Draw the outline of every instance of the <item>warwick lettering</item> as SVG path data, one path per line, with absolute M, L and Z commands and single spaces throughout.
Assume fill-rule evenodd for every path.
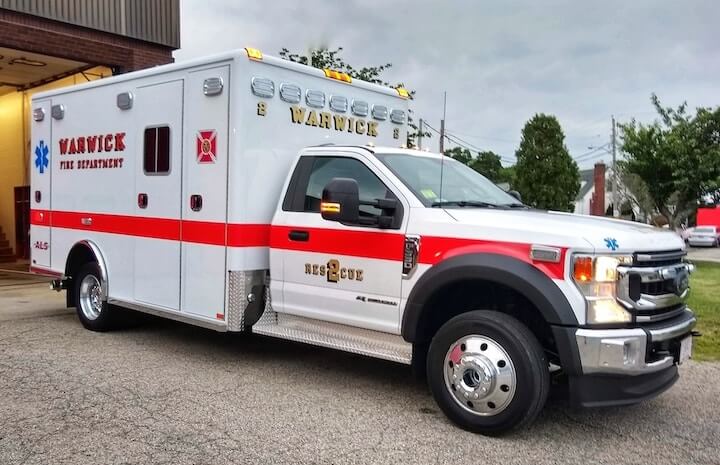
M 367 121 L 363 119 L 349 117 L 328 112 L 317 112 L 313 110 L 308 110 L 304 107 L 294 105 L 290 107 L 291 119 L 293 123 L 321 128 L 330 129 L 374 137 L 377 137 L 378 123 L 374 121 Z
M 59 139 L 59 147 L 60 155 L 79 155 L 115 152 L 124 152 L 126 148 L 125 143 L 125 132 L 65 138 Z M 65 159 L 60 161 L 60 170 L 89 169 L 122 168 L 124 159 L 123 157 L 105 157 L 103 158 L 83 158 L 76 160 L 71 160 Z

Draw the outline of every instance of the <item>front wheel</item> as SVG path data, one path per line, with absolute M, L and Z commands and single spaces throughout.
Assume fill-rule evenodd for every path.
M 427 360 L 427 374 L 430 388 L 438 405 L 451 420 L 468 431 L 492 435 L 502 433 L 528 424 L 534 420 L 542 409 L 547 399 L 550 381 L 547 359 L 541 346 L 533 334 L 515 318 L 495 311 L 473 311 L 457 316 L 444 324 L 432 339 Z

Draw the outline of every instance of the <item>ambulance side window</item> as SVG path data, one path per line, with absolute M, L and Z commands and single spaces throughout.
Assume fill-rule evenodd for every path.
M 371 202 L 376 199 L 395 198 L 393 194 L 368 167 L 358 160 L 345 157 L 315 157 L 305 193 L 303 211 L 319 213 L 320 209 L 320 203 L 324 187 L 334 178 L 351 178 L 358 182 L 360 201 Z M 360 205 L 360 215 L 367 217 L 379 216 L 382 212 L 378 208 L 367 205 Z
M 170 130 L 169 126 L 147 127 L 144 133 L 144 158 L 143 167 L 146 175 L 167 175 L 170 171 Z

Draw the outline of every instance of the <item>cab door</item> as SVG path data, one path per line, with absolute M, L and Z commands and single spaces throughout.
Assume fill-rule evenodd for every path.
M 322 219 L 320 212 L 320 202 L 323 189 L 332 178 L 352 178 L 358 182 L 361 202 L 371 202 L 379 198 L 396 198 L 402 207 L 395 213 L 402 216 L 404 211 L 408 211 L 407 203 L 381 174 L 376 172 L 360 154 L 340 153 L 329 155 L 305 156 L 301 159 L 291 182 L 291 191 L 283 204 L 283 211 L 276 214 L 273 224 L 271 247 L 272 270 L 281 272 L 279 283 L 277 274 L 273 276 L 273 306 L 276 311 L 386 332 L 397 333 L 401 292 L 405 218 L 396 229 L 380 229 L 371 226 L 347 225 Z M 370 218 L 381 213 L 376 207 L 362 205 L 360 215 Z
M 135 128 L 137 136 L 135 151 L 138 155 L 135 165 L 135 197 L 127 200 L 135 203 L 135 215 L 144 222 L 143 236 L 135 238 L 134 263 L 134 296 L 136 301 L 171 310 L 179 310 L 180 292 L 180 229 L 182 126 L 183 104 L 183 80 L 179 80 L 141 87 L 136 90 L 135 107 Z

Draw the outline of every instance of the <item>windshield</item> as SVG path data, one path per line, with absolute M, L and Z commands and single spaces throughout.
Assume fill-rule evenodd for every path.
M 465 165 L 449 157 L 445 157 L 442 165 L 442 189 L 440 185 L 441 173 L 441 162 L 439 158 L 399 154 L 376 154 L 377 158 L 384 164 L 411 190 L 426 207 L 437 206 L 459 207 L 468 206 L 488 207 L 493 206 L 508 206 L 523 205 L 516 198 L 508 194 L 479 173 Z

